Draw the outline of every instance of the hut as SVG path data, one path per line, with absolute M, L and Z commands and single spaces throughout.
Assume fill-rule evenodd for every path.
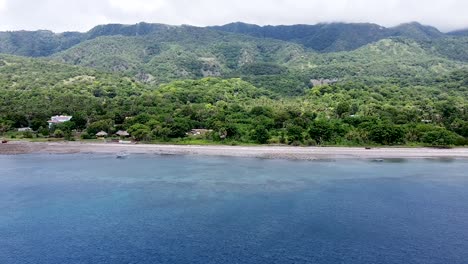
M 117 136 L 122 137 L 128 137 L 131 135 L 126 131 L 119 130 L 116 134 Z
M 99 138 L 107 137 L 108 135 L 109 134 L 104 131 L 101 131 L 95 135 Z

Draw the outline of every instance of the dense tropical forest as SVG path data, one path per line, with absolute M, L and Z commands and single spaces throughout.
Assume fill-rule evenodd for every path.
M 414 145 L 443 146 L 468 145 L 468 35 L 462 30 L 445 34 L 432 27 L 410 22 L 391 29 L 372 24 L 330 24 L 263 27 L 239 23 L 207 28 L 140 23 L 136 25 L 102 25 L 85 33 L 71 32 L 57 34 L 47 31 L 0 32 L 0 136 L 22 138 L 63 138 L 67 140 L 92 139 L 102 130 L 113 136 L 117 130 L 127 130 L 135 141 L 186 143 L 323 145 Z M 55 115 L 73 115 L 72 121 L 49 127 L 48 120 Z M 203 129 L 204 133 L 190 135 L 191 129 Z M 28 127 L 33 131 L 17 132 Z

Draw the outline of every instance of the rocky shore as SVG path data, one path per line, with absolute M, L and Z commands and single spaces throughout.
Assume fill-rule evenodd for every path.
M 131 154 L 183 155 L 227 156 L 236 157 L 249 157 L 275 159 L 291 159 L 306 160 L 329 159 L 386 159 L 409 158 L 468 158 L 468 148 L 441 149 L 427 148 L 375 148 L 369 149 L 354 147 L 349 148 L 341 147 L 300 147 L 278 146 L 206 146 L 184 145 L 161 145 L 139 144 L 126 145 L 115 143 L 93 143 L 71 142 L 53 142 L 41 143 L 23 142 L 17 141 L 4 144 L 0 144 L 0 155 L 11 155 L 36 153 L 53 154 L 70 154 L 79 153 L 112 154 L 124 153 Z

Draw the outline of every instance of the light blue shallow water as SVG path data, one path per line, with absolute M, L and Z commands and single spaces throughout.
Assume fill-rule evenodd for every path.
M 430 160 L 394 161 L 379 163 L 367 161 L 312 162 L 277 160 L 176 156 L 132 156 L 124 161 L 101 155 L 26 155 L 22 156 L 0 156 L 0 264 L 24 263 L 46 264 L 53 263 L 247 263 L 417 263 L 468 264 L 468 160 Z

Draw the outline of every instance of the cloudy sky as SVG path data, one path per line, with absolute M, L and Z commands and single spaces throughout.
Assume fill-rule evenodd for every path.
M 27 30 L 48 29 L 58 32 L 69 31 L 86 31 L 98 24 L 119 23 L 156 22 L 176 25 L 187 24 L 202 26 L 209 25 L 218 25 L 238 21 L 263 25 L 294 24 L 313 24 L 321 22 L 371 22 L 386 26 L 393 26 L 404 22 L 417 21 L 426 24 L 435 26 L 444 31 L 464 28 L 468 28 L 468 0 L 0 0 L 0 30 L 14 30 L 23 29 Z

